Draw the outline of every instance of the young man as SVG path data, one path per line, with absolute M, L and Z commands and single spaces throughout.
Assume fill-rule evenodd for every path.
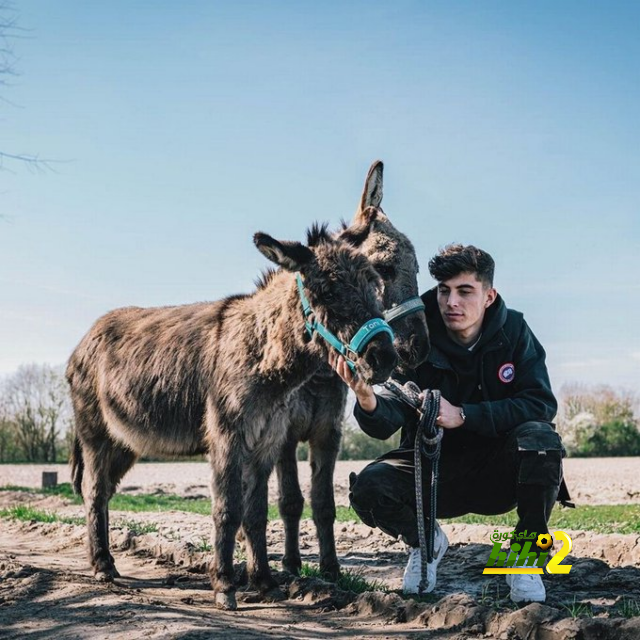
M 548 533 L 547 524 L 556 499 L 568 500 L 565 485 L 559 499 L 564 449 L 552 422 L 557 408 L 545 364 L 545 352 L 519 312 L 508 309 L 493 287 L 494 262 L 489 254 L 473 246 L 448 245 L 428 263 L 430 272 L 439 285 L 423 295 L 432 345 L 428 359 L 415 370 L 396 378 L 401 382 L 412 379 L 422 389 L 440 389 L 441 401 L 437 424 L 444 429 L 439 470 L 437 516 L 447 518 L 472 513 L 495 515 L 517 508 L 518 520 L 516 532 Z M 387 390 L 377 393 L 361 380 L 353 378 L 343 358 L 330 357 L 331 365 L 356 394 L 355 416 L 362 430 L 374 438 L 386 439 L 402 427 L 400 448 L 369 464 L 351 483 L 350 502 L 364 523 L 401 538 L 412 548 L 403 581 L 404 593 L 417 593 L 421 577 L 421 562 L 416 515 L 413 452 L 417 413 Z M 546 594 L 540 575 L 506 575 L 514 602 L 545 602 Z M 435 588 L 437 566 L 449 545 L 445 534 L 436 522 L 434 560 L 428 566 L 428 592 Z M 429 477 L 424 484 L 425 513 L 429 513 Z

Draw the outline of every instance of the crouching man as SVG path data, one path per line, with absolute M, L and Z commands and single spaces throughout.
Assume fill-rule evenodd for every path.
M 569 497 L 562 479 L 563 446 L 552 422 L 557 409 L 545 362 L 545 352 L 519 312 L 507 308 L 493 286 L 494 262 L 489 254 L 473 246 L 449 245 L 429 262 L 429 271 L 438 284 L 423 295 L 432 345 L 429 358 L 415 370 L 396 375 L 399 383 L 411 379 L 422 389 L 440 389 L 441 401 L 437 424 L 444 429 L 438 488 L 437 518 L 452 518 L 470 513 L 494 515 L 517 509 L 518 521 L 515 531 L 548 533 L 548 522 L 556 500 L 566 501 Z M 353 507 L 364 522 L 406 542 L 411 549 L 403 580 L 404 593 L 417 593 L 421 578 L 421 562 L 416 514 L 413 449 L 417 419 L 416 411 L 385 389 L 377 394 L 367 383 L 353 377 L 343 357 L 330 356 L 330 364 L 356 394 L 355 416 L 364 433 L 383 440 L 402 428 L 400 447 L 369 464 L 351 483 L 350 499 Z M 513 602 L 544 602 L 547 595 L 540 575 L 506 575 Z M 435 522 L 434 560 L 428 565 L 428 591 L 435 589 L 437 567 L 448 547 L 447 536 Z M 423 494 L 425 515 L 430 512 L 429 478 L 427 473 Z

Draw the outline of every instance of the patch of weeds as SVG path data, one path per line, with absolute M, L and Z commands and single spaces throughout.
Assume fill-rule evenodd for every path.
M 353 570 L 345 568 L 335 582 L 336 586 L 341 589 L 347 591 L 351 591 L 358 594 L 373 591 L 382 591 L 386 593 L 390 591 L 383 581 L 375 580 L 370 580 L 364 577 L 362 569 Z M 327 580 L 318 567 L 311 565 L 307 563 L 303 563 L 300 573 L 301 577 L 319 578 Z
M 497 608 L 500 597 L 498 581 L 495 581 L 495 595 L 493 592 L 492 585 L 491 581 L 483 585 L 481 595 L 479 601 L 481 605 L 486 607 Z
M 199 541 L 193 544 L 195 550 L 203 553 L 210 552 L 213 548 L 210 542 L 206 537 L 202 536 Z
M 632 599 L 624 595 L 621 600 L 617 602 L 615 607 L 615 611 L 625 618 L 640 617 L 640 602 Z
M 508 609 L 516 609 L 519 607 L 514 603 L 505 599 L 509 592 L 508 588 L 505 594 L 501 594 L 501 582 L 496 580 L 497 581 L 489 582 L 483 585 L 479 601 L 482 606 L 491 608 L 495 610 Z
M 572 618 L 577 618 L 582 617 L 593 618 L 593 609 L 591 603 L 578 602 L 576 596 L 574 596 L 573 601 L 569 604 L 562 604 L 561 606 L 570 614 Z
M 60 516 L 51 512 L 39 510 L 27 505 L 21 505 L 6 509 L 0 510 L 0 517 L 23 521 L 49 523 L 60 523 L 78 525 L 83 525 L 86 519 L 79 517 L 70 517 Z
M 300 571 L 300 577 L 313 578 L 323 578 L 323 577 L 319 569 L 319 567 L 312 565 L 308 563 L 302 563 Z
M 158 532 L 158 527 L 155 523 L 147 522 L 142 522 L 126 519 L 119 519 L 113 526 L 118 529 L 128 529 L 136 536 L 145 534 Z

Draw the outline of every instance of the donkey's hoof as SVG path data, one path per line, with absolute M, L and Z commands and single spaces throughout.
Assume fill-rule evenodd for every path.
M 269 603 L 280 602 L 287 599 L 286 595 L 280 588 L 276 586 L 269 589 L 261 594 L 263 601 Z
M 114 578 L 118 576 L 117 572 L 114 570 L 100 570 L 95 572 L 95 579 L 99 582 L 113 582 Z
M 215 606 L 220 609 L 225 610 L 233 611 L 237 610 L 237 604 L 236 597 L 234 592 L 219 592 L 215 594 Z
M 320 572 L 323 579 L 330 582 L 336 582 L 340 578 L 341 572 L 340 565 L 332 565 L 327 567 L 320 567 Z
M 283 559 L 282 564 L 283 570 L 288 572 L 294 576 L 299 576 L 301 569 L 301 562 L 290 561 Z
M 100 562 L 95 566 L 94 571 L 94 575 L 96 580 L 100 582 L 113 582 L 115 578 L 119 578 L 120 575 L 115 566 L 115 564 L 107 562 Z

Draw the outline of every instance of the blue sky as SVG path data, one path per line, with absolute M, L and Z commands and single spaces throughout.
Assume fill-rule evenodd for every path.
M 265 261 L 252 245 L 252 234 L 260 229 L 280 238 L 302 240 L 307 226 L 316 219 L 336 224 L 353 214 L 369 164 L 378 157 L 385 161 L 385 209 L 396 225 L 413 239 L 422 268 L 420 288 L 433 286 L 425 265 L 440 246 L 452 241 L 477 244 L 490 252 L 497 261 L 496 286 L 511 307 L 521 310 L 547 350 L 552 382 L 608 383 L 638 390 L 640 365 L 640 4 L 634 2 L 233 2 L 53 2 L 20 0 L 19 23 L 27 32 L 13 42 L 18 74 L 0 93 L 0 151 L 54 158 L 53 171 L 35 172 L 11 162 L 0 173 L 0 288 L 0 374 L 28 362 L 63 363 L 90 324 L 105 311 L 119 306 L 180 304 L 249 291 Z

